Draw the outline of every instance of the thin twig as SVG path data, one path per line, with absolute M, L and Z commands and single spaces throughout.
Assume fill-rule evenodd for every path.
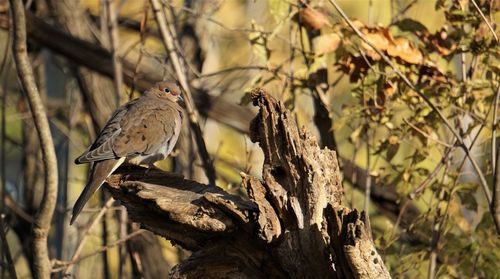
M 464 151 L 464 152 L 471 163 L 480 180 L 483 191 L 490 206 L 492 199 L 488 184 L 479 166 L 472 156 L 469 149 L 468 149 L 460 135 L 453 127 L 446 117 L 442 112 L 430 99 L 411 83 L 409 79 L 397 68 L 385 54 L 371 43 L 352 22 L 334 0 L 328 0 L 335 8 L 346 22 L 362 41 L 371 47 L 394 71 L 408 87 L 419 95 L 438 115 L 457 140 L 459 145 Z M 498 232 L 500 235 L 500 230 Z M 492 216 L 493 212 L 491 212 Z
M 186 108 L 188 115 L 188 119 L 197 144 L 205 173 L 211 185 L 215 185 L 216 176 L 214 167 L 207 150 L 201 129 L 197 110 L 194 104 L 190 88 L 187 79 L 185 71 L 175 48 L 174 37 L 171 33 L 172 30 L 169 27 L 163 7 L 159 0 L 151 0 L 150 2 L 153 9 L 154 15 L 162 37 L 164 46 L 169 56 L 179 82 L 184 92 Z
M 499 39 L 495 31 L 482 11 L 478 5 L 475 0 L 471 0 L 474 6 L 477 10 L 486 24 L 493 35 L 498 45 L 499 42 Z
M 0 216 L 5 213 L 5 208 L 6 186 L 7 179 L 6 174 L 6 134 L 6 108 L 7 96 L 6 81 L 5 79 L 3 86 L 1 110 L 1 135 L 0 158 Z M 7 38 L 5 46 L 5 51 L 3 55 L 2 62 L 0 66 L 0 76 L 2 75 L 7 64 L 8 56 L 9 51 L 8 51 L 11 39 L 10 32 L 7 32 Z M 0 243 L 0 250 L 4 249 L 8 249 L 8 244 L 3 245 L 3 239 Z M 3 262 L 4 258 L 4 254 L 0 252 L 0 262 Z M 1 276 L 4 277 L 2 272 Z
M 122 63 L 118 53 L 119 39 L 118 27 L 117 22 L 117 14 L 115 5 L 113 0 L 103 0 L 105 1 L 108 23 L 108 31 L 113 64 L 114 82 L 115 91 L 117 99 L 117 104 L 120 104 L 122 100 L 124 95 L 120 93 L 123 83 Z
M 500 79 L 499 82 L 495 95 L 494 110 L 493 115 L 492 128 L 491 149 L 492 147 L 491 157 L 492 155 L 491 162 L 492 170 L 495 171 L 496 167 L 496 132 L 498 125 L 498 110 L 500 95 Z
M 500 164 L 497 163 L 496 167 L 494 171 L 493 194 L 493 199 L 492 204 L 490 210 L 493 212 L 494 216 L 494 222 L 497 229 L 497 233 L 499 231 L 500 223 L 500 174 L 499 176 L 500 170 Z M 497 162 L 500 160 L 500 149 L 498 150 L 497 151 Z
M 498 123 L 498 111 L 500 91 L 500 79 L 498 84 L 495 99 L 495 106 L 493 116 L 492 134 L 492 165 L 494 174 L 493 175 L 493 198 L 490 210 L 493 212 L 494 222 L 497 229 L 497 232 L 500 231 L 500 168 L 499 164 L 500 158 L 500 149 L 496 149 L 496 131 Z M 496 155 L 496 161 L 493 161 L 495 158 Z
M 10 278 L 17 279 L 17 273 L 16 275 L 15 265 L 13 261 L 8 242 L 6 237 L 4 225 L 4 219 L 5 215 L 2 213 L 0 213 L 0 237 L 2 244 L 3 249 L 3 253 L 1 253 L 5 256 L 6 262 L 8 266 L 7 268 L 10 274 Z
M 132 99 L 135 88 L 135 85 L 137 81 L 139 68 L 143 56 L 143 52 L 142 50 L 145 44 L 145 43 L 147 32 L 146 32 L 149 8 L 148 0 L 144 0 L 142 18 L 141 16 L 140 27 L 140 49 L 138 59 L 136 63 L 134 68 L 133 79 L 129 94 L 129 99 Z
M 433 137 L 422 130 L 404 118 L 403 121 L 413 129 L 420 133 L 421 134 L 428 139 L 429 139 L 446 147 L 449 148 L 453 147 L 453 145 L 451 145 L 435 137 Z
M 50 263 L 47 242 L 48 234 L 51 226 L 51 222 L 56 203 L 58 178 L 57 169 L 57 159 L 45 109 L 40 95 L 34 79 L 33 70 L 31 66 L 27 51 L 26 26 L 24 6 L 22 0 L 10 0 L 10 6 L 14 28 L 13 52 L 19 77 L 27 98 L 31 110 L 38 135 L 45 169 L 44 176 L 45 186 L 43 198 L 33 226 L 34 271 L 37 278 L 50 278 Z
M 118 235 L 120 239 L 122 239 L 126 237 L 128 233 L 127 226 L 127 221 L 128 217 L 126 209 L 121 211 L 117 212 L 118 214 L 117 218 L 119 226 L 118 231 Z M 127 249 L 127 245 L 120 245 L 118 254 L 119 258 L 118 257 L 119 262 L 118 273 L 118 278 L 125 278 L 124 274 L 124 270 L 126 262 Z
M 82 250 L 92 229 L 100 220 L 105 214 L 111 206 L 113 204 L 114 200 L 113 198 L 109 198 L 106 202 L 104 206 L 100 210 L 98 214 L 93 218 L 91 218 L 92 221 L 87 224 L 84 229 L 82 238 L 81 238 L 80 242 L 74 252 L 70 262 L 74 262 L 79 257 Z M 64 275 L 65 274 L 71 271 L 72 265 L 68 265 L 63 271 Z
M 442 226 L 443 224 L 442 219 L 445 218 L 447 212 L 442 212 L 443 208 L 439 206 L 439 203 L 445 200 L 446 192 L 444 187 L 440 187 L 439 191 L 437 195 L 438 201 L 437 199 L 438 204 L 436 206 L 436 211 L 432 228 L 432 236 L 429 249 L 430 250 L 429 255 L 428 279 L 434 279 L 435 277 L 437 257 L 437 252 L 438 248 L 439 240 L 441 236 Z M 447 179 L 447 175 L 443 175 L 442 185 L 445 185 Z M 450 162 L 448 161 L 445 168 L 445 172 L 446 174 L 450 166 Z
M 114 247 L 118 245 L 120 245 L 133 238 L 147 231 L 145 230 L 138 230 L 128 235 L 124 238 L 118 240 L 106 246 L 100 248 L 95 251 L 77 258 L 74 260 L 66 262 L 62 261 L 56 261 L 53 263 L 59 267 L 53 269 L 52 272 L 54 273 L 62 271 L 69 265 L 73 265 L 83 260 L 93 256 Z

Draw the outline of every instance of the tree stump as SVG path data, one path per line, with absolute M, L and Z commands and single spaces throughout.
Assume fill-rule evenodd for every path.
M 250 124 L 250 137 L 253 142 L 258 142 L 264 153 L 265 158 L 261 180 L 242 173 L 242 185 L 247 190 L 248 198 L 232 195 L 213 185 L 205 185 L 157 170 L 146 172 L 143 168 L 130 166 L 122 167 L 109 178 L 107 187 L 115 198 L 120 200 L 126 208 L 132 221 L 140 223 L 142 227 L 155 233 L 192 252 L 190 257 L 173 268 L 170 273 L 171 278 L 391 278 L 373 244 L 369 223 L 361 213 L 341 206 L 343 193 L 341 177 L 335 151 L 320 148 L 314 138 L 305 129 L 299 130 L 291 113 L 280 103 L 262 89 L 256 89 L 251 92 L 253 103 L 260 111 Z

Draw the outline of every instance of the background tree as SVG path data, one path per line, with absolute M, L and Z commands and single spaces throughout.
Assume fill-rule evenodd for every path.
M 497 137 L 500 51 L 496 28 L 500 7 L 498 1 L 476 0 L 455 0 L 285 1 L 279 0 L 237 1 L 109 1 L 87 0 L 25 1 L 28 52 L 54 139 L 59 171 L 58 194 L 48 245 L 54 273 L 88 277 L 90 271 L 102 270 L 102 277 L 154 276 L 157 272 L 178 275 L 188 267 L 190 252 L 137 228 L 135 223 L 128 221 L 123 208 L 105 196 L 93 199 L 76 227 L 68 227 L 68 213 L 87 176 L 86 169 L 70 164 L 92 139 L 116 105 L 136 96 L 155 81 L 163 79 L 185 80 L 183 86 L 192 96 L 191 113 L 175 156 L 159 164 L 162 169 L 183 174 L 186 179 L 218 185 L 230 194 L 248 198 L 240 173 L 267 181 L 262 174 L 266 155 L 251 139 L 249 124 L 257 112 L 249 105 L 252 88 L 262 87 L 289 110 L 298 123 L 314 134 L 320 145 L 336 151 L 343 178 L 343 205 L 368 212 L 374 245 L 392 277 L 466 277 L 491 278 L 495 276 L 499 257 L 498 219 L 500 215 Z M 9 251 L 19 277 L 30 277 L 35 272 L 31 228 L 44 193 L 44 166 L 31 115 L 18 79 L 12 52 L 13 29 L 7 1 L 0 1 L 0 63 L 2 106 L 1 163 L 1 202 L 7 241 L 0 241 L 3 252 Z M 6 260 L 3 253 L 1 265 L 12 266 Z M 120 82 L 120 63 L 124 85 Z

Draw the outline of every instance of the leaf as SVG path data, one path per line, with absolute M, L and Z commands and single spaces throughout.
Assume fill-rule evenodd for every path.
M 388 162 L 389 161 L 391 161 L 397 153 L 399 149 L 400 144 L 391 144 L 389 145 L 388 145 L 386 154 Z
M 358 126 L 351 134 L 349 137 L 349 140 L 353 143 L 357 142 L 361 133 L 363 129 L 363 126 Z
M 296 16 L 296 20 L 298 20 L 298 22 L 304 26 L 309 30 L 317 30 L 321 29 L 324 25 L 331 26 L 331 25 L 328 18 L 325 14 L 320 11 L 316 9 L 314 9 L 308 6 L 300 10 L 300 11 L 297 18 Z
M 335 51 L 339 46 L 341 42 L 341 38 L 338 34 L 332 33 L 328 34 L 326 34 L 315 38 L 313 43 L 314 47 L 314 51 L 316 55 L 321 55 L 329 53 Z
M 440 30 L 436 31 L 436 33 L 432 34 L 427 31 L 421 32 L 417 31 L 416 34 L 426 45 L 430 49 L 436 51 L 440 54 L 444 56 L 448 56 L 454 53 L 458 46 L 458 42 L 450 36 L 450 33 L 447 26 L 443 26 Z
M 393 41 L 393 37 L 389 32 L 388 28 L 381 27 L 371 28 L 366 27 L 361 29 L 364 35 L 368 42 L 376 48 L 382 51 L 386 51 Z M 381 58 L 379 54 L 375 51 L 373 49 L 368 43 L 362 42 L 361 45 L 366 51 L 367 56 L 375 60 L 379 60 Z
M 402 37 L 400 37 L 395 39 L 393 44 L 390 44 L 387 50 L 388 55 L 399 58 L 404 61 L 411 64 L 423 64 L 423 56 L 421 52 L 410 43 L 410 41 Z
M 401 31 L 410 32 L 417 32 L 415 31 L 426 32 L 427 30 L 427 28 L 421 23 L 412 19 L 406 18 L 405 19 L 395 22 L 394 25 L 398 27 Z

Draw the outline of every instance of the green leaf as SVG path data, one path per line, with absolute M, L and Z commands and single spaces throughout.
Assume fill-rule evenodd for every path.
M 404 19 L 396 22 L 393 24 L 398 27 L 401 31 L 408 32 L 412 32 L 421 31 L 419 32 L 427 31 L 427 28 L 421 23 L 415 20 L 407 18 Z

